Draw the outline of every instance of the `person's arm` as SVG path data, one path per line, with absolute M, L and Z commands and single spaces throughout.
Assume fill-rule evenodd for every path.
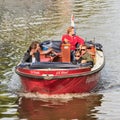
M 94 61 L 90 54 L 88 52 L 87 62 L 94 62 Z
M 68 44 L 69 43 L 68 39 L 65 38 L 63 43 Z
M 81 63 L 85 63 L 90 62 L 94 63 L 94 61 L 90 54 L 88 53 L 86 53 L 83 57 L 83 61 L 82 59 Z
M 40 54 L 42 55 L 43 54 L 47 54 L 53 51 L 53 49 L 52 48 L 48 48 L 50 49 L 43 51 L 44 50 L 40 50 Z
M 77 39 L 78 43 L 83 44 L 81 45 L 85 44 L 85 40 L 82 38 L 78 36 L 77 35 Z
M 28 53 L 30 52 L 26 52 L 24 55 L 22 62 L 30 62 L 30 59 L 33 57 Z
M 30 52 L 29 49 L 25 54 L 24 53 L 23 62 L 32 62 L 32 57 L 35 57 L 34 52 L 35 54 L 35 50 L 33 48 Z
M 65 44 L 69 43 L 69 40 L 67 39 L 67 35 L 63 35 L 62 38 L 62 43 L 66 43 Z

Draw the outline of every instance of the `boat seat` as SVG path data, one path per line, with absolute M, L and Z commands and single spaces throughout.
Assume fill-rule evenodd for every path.
M 43 54 L 41 55 L 40 56 L 40 62 L 51 62 L 51 57 L 47 55 Z

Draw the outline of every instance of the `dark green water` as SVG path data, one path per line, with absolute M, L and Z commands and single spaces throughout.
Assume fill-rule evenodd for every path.
M 120 29 L 120 2 L 116 0 L 58 0 L 0 0 L 0 119 L 3 120 L 43 120 L 112 120 L 119 120 L 120 104 L 120 94 L 119 96 L 120 88 L 120 73 L 119 75 L 120 67 L 120 41 L 119 43 L 120 35 L 119 33 Z M 77 34 L 88 40 L 94 39 L 102 44 L 103 44 L 106 58 L 106 63 L 105 67 L 102 72 L 101 81 L 96 90 L 95 94 L 83 95 L 67 95 L 59 96 L 60 98 L 58 100 L 58 96 L 54 96 L 54 98 L 50 99 L 45 96 L 38 96 L 28 94 L 23 97 L 17 96 L 18 91 L 21 89 L 21 85 L 18 76 L 14 73 L 14 69 L 21 59 L 25 51 L 33 39 L 41 41 L 49 39 L 61 39 L 62 34 L 66 33 L 66 29 L 70 24 L 70 20 L 71 14 L 75 14 L 75 20 L 76 30 Z

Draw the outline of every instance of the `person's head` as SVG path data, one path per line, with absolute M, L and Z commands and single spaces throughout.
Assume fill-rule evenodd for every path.
M 81 54 L 83 54 L 87 52 L 87 46 L 86 45 L 82 45 L 80 50 L 81 52 Z
M 33 41 L 31 44 L 29 49 L 31 50 L 34 49 L 35 51 L 35 52 L 40 49 L 40 46 L 38 41 Z
M 70 26 L 69 28 L 68 26 L 67 33 L 67 34 L 74 35 L 75 31 L 74 33 L 74 27 Z
M 80 57 L 80 51 L 75 51 L 75 58 L 77 61 Z

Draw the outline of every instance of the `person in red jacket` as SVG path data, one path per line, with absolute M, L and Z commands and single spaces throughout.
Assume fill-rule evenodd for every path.
M 62 38 L 62 43 L 69 44 L 70 44 L 71 56 L 71 61 L 75 60 L 74 59 L 74 58 L 73 55 L 74 57 L 74 52 L 78 44 L 80 47 L 78 48 L 82 48 L 81 47 L 84 43 L 84 39 L 76 35 L 75 36 L 75 31 L 74 27 L 70 26 L 69 28 L 68 26 L 67 33 L 68 34 L 63 35 Z
M 65 43 L 69 43 L 71 45 L 70 49 L 73 50 L 77 49 L 76 48 L 76 45 L 79 44 L 80 46 L 84 44 L 84 39 L 76 35 L 75 36 L 75 31 L 74 27 L 70 26 L 67 30 L 67 34 L 63 35 L 62 38 L 62 42 Z

